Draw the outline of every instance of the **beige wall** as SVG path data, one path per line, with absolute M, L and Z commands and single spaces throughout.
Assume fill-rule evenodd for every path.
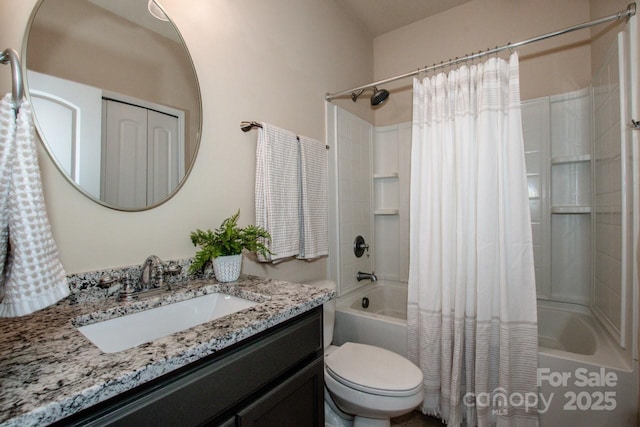
M 379 80 L 478 51 L 523 40 L 589 20 L 589 0 L 539 0 L 531 1 L 517 0 L 475 0 L 378 37 L 374 41 L 374 79 Z M 589 31 L 584 30 L 520 48 L 520 79 L 522 100 L 584 88 L 590 83 L 590 64 Z M 388 85 L 393 90 L 387 106 L 377 109 L 375 117 L 375 125 L 382 126 L 411 120 L 411 91 L 412 79 L 405 79 Z M 503 52 L 502 58 L 509 54 Z
M 189 232 L 197 228 L 212 228 L 240 208 L 240 224 L 254 223 L 254 189 L 256 132 L 243 133 L 239 129 L 240 120 L 265 121 L 320 140 L 325 139 L 324 93 L 349 87 L 372 78 L 372 44 L 364 29 L 350 22 L 334 1 L 297 0 L 162 0 L 163 6 L 179 27 L 192 55 L 200 82 L 203 101 L 203 128 L 200 152 L 188 181 L 175 197 L 160 207 L 139 213 L 124 213 L 107 209 L 88 200 L 68 185 L 41 148 L 40 157 L 49 216 L 64 266 L 69 274 L 116 266 L 140 264 L 151 252 L 165 259 L 191 257 L 195 251 L 189 240 Z M 0 0 L 0 16 L 4 17 L 0 30 L 0 38 L 6 46 L 20 50 L 27 21 L 35 0 Z M 326 277 L 326 261 L 315 262 L 291 261 L 272 267 L 245 262 L 243 272 L 297 280 Z M 0 67 L 0 91 L 10 91 L 10 67 Z M 343 106 L 364 117 L 371 114 L 360 104 L 351 105 L 350 100 Z

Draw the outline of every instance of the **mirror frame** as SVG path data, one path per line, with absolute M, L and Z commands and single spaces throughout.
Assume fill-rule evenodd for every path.
M 35 112 L 33 122 L 39 138 L 49 157 L 55 165 L 57 170 L 64 176 L 65 180 L 71 184 L 76 190 L 92 201 L 111 209 L 123 212 L 141 212 L 155 208 L 165 203 L 177 194 L 188 179 L 198 157 L 202 136 L 203 110 L 202 95 L 198 77 L 191 53 L 180 31 L 175 23 L 160 4 L 156 3 L 167 17 L 170 24 L 176 32 L 186 52 L 193 74 L 195 86 L 198 96 L 197 103 L 200 112 L 197 125 L 197 135 L 193 157 L 185 170 L 184 177 L 173 190 L 162 199 L 155 203 L 139 208 L 125 208 L 109 204 L 87 192 L 67 174 L 50 147 L 38 123 Z M 27 48 L 29 41 L 29 37 L 33 23 L 38 12 L 43 3 L 50 0 L 38 0 L 32 11 L 26 27 L 21 51 L 22 59 L 22 71 L 24 90 L 24 95 L 32 106 L 31 96 L 28 83 L 27 68 Z

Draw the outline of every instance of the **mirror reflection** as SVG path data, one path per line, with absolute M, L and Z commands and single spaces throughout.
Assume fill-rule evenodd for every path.
M 201 120 L 201 104 L 198 83 L 190 56 L 177 30 L 153 0 L 42 0 L 34 11 L 23 56 L 27 82 L 38 130 L 49 153 L 62 173 L 87 196 L 108 207 L 123 210 L 144 210 L 168 200 L 178 189 L 188 174 L 198 150 Z

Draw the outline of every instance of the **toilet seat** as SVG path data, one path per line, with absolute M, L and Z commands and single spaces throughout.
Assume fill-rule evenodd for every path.
M 388 350 L 363 344 L 347 342 L 327 355 L 325 362 L 327 374 L 340 383 L 353 389 L 366 393 L 383 396 L 395 397 L 412 396 L 421 390 L 423 377 L 420 369 L 403 357 Z

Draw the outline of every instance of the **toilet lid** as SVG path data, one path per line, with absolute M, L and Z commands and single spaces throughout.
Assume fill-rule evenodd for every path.
M 328 374 L 336 380 L 349 387 L 368 393 L 387 396 L 407 396 L 415 393 L 420 390 L 423 378 L 422 373 L 419 368 L 403 357 L 397 354 L 382 348 L 361 344 L 347 342 L 328 355 L 325 360 Z

